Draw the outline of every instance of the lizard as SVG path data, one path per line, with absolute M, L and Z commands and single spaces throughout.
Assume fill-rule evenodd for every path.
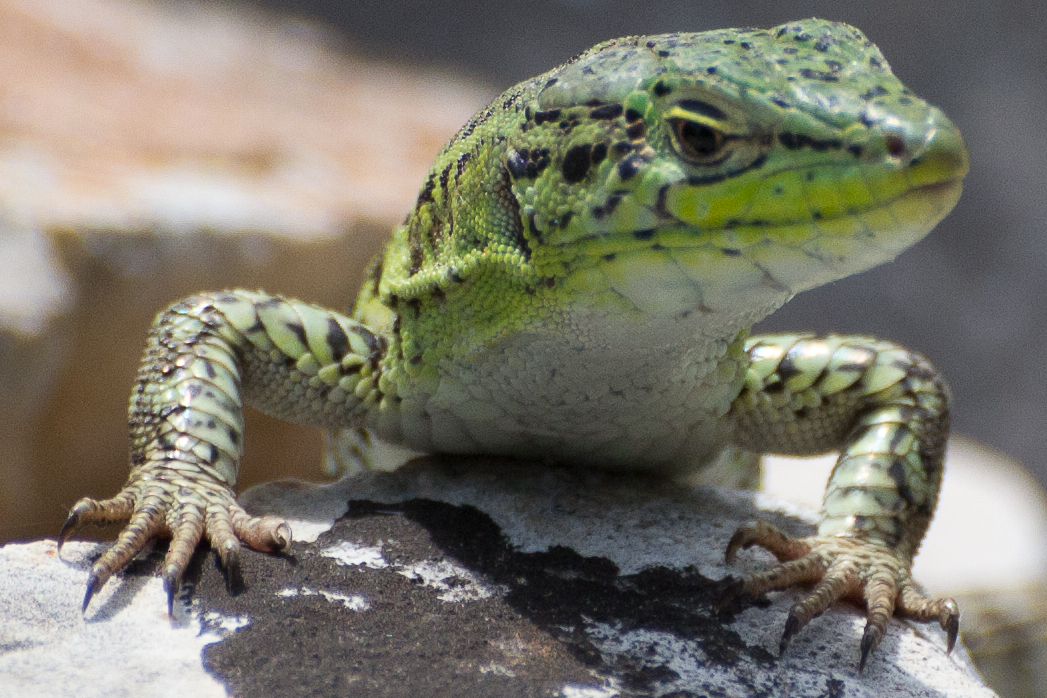
M 758 455 L 839 452 L 814 535 L 794 538 L 759 520 L 742 525 L 725 546 L 728 564 L 741 549 L 759 545 L 775 555 L 779 564 L 739 580 L 735 590 L 749 597 L 801 585 L 811 590 L 788 613 L 779 651 L 812 619 L 844 598 L 865 604 L 867 621 L 860 643 L 860 672 L 894 616 L 941 624 L 953 649 L 960 615 L 954 599 L 931 599 L 915 586 L 909 570 L 938 501 L 949 421 L 950 389 L 926 358 L 897 344 L 865 336 L 751 333 L 750 328 L 797 293 L 888 262 L 929 233 L 956 204 L 969 163 L 964 141 L 945 114 L 906 89 L 865 34 L 846 24 L 810 19 L 774 27 L 628 37 L 602 42 L 564 64 L 505 91 L 466 123 L 438 154 L 412 209 L 371 264 L 354 305 L 345 313 L 269 293 L 241 290 L 201 293 L 170 304 L 154 321 L 129 403 L 130 478 L 111 499 L 83 498 L 73 506 L 57 543 L 86 522 L 126 522 L 115 543 L 92 564 L 83 605 L 155 537 L 171 538 L 161 569 L 170 612 L 188 561 L 206 537 L 231 580 L 239 577 L 240 544 L 274 553 L 290 546 L 291 528 L 277 516 L 253 517 L 236 503 L 246 404 L 280 418 L 332 431 L 358 431 L 426 453 L 496 455 L 676 478 L 708 472 L 745 481 Z

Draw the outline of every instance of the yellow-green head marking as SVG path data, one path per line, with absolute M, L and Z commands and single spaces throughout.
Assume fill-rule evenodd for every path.
M 957 202 L 968 159 L 959 132 L 941 112 L 909 92 L 894 76 L 879 50 L 852 26 L 812 19 L 767 30 L 730 30 L 622 38 L 600 44 L 557 69 L 512 88 L 474 118 L 445 148 L 387 259 L 383 290 L 395 303 L 411 298 L 426 302 L 435 289 L 441 301 L 484 277 L 499 276 L 498 322 L 504 328 L 511 317 L 589 303 L 635 317 L 684 317 L 698 313 L 744 327 L 771 311 L 795 293 L 885 262 L 926 235 Z M 494 302 L 470 290 L 463 303 Z

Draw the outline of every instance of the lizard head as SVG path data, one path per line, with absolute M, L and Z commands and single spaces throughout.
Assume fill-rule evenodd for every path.
M 531 104 L 519 112 L 526 122 L 508 143 L 507 163 L 536 268 L 576 292 L 605 292 L 648 314 L 722 313 L 751 321 L 772 311 L 795 293 L 887 262 L 927 234 L 955 206 L 969 162 L 960 133 L 941 111 L 915 96 L 895 77 L 878 49 L 858 29 L 842 24 L 809 19 L 766 30 L 737 30 L 624 38 L 600 44 L 565 65 L 534 80 Z

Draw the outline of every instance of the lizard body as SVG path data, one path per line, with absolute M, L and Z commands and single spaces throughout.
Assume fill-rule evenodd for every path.
M 282 418 L 328 429 L 367 430 L 383 440 L 426 452 L 495 454 L 684 476 L 711 466 L 725 449 L 795 454 L 842 452 L 828 487 L 818 535 L 797 541 L 760 522 L 745 526 L 731 539 L 727 555 L 754 544 L 770 548 L 784 563 L 741 582 L 747 595 L 813 581 L 815 589 L 791 611 L 782 642 L 844 595 L 865 599 L 869 620 L 862 642 L 862 666 L 894 614 L 940 622 L 954 641 L 959 615 L 952 600 L 926 600 L 913 586 L 908 571 L 936 504 L 948 426 L 949 390 L 924 358 L 894 344 L 864 337 L 748 334 L 749 328 L 796 293 L 885 262 L 926 235 L 955 205 L 968 164 L 962 138 L 943 114 L 903 88 L 875 46 L 853 27 L 809 19 L 768 30 L 735 30 L 616 39 L 505 92 L 470 120 L 444 147 L 423 185 L 415 207 L 374 263 L 349 315 L 261 292 L 233 291 L 202 294 L 177 302 L 157 316 L 130 404 L 132 471 L 127 487 L 111 500 L 77 502 L 60 538 L 84 521 L 130 521 L 116 543 L 93 567 L 85 601 L 157 533 L 173 537 L 163 572 L 170 597 L 203 534 L 234 576 L 240 540 L 263 551 L 281 549 L 291 541 L 285 522 L 247 516 L 233 498 L 243 439 L 242 406 L 247 403 Z

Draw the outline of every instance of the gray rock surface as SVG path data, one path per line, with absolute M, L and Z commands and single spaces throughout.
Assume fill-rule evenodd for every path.
M 78 612 L 87 568 L 102 547 L 89 543 L 70 543 L 58 561 L 51 540 L 0 548 L 0 616 L 0 694 L 21 696 L 240 695 L 585 696 L 965 696 L 991 698 L 960 649 L 947 657 L 939 628 L 895 621 L 862 676 L 855 671 L 863 618 L 856 608 L 837 607 L 804 630 L 780 659 L 775 651 L 786 614 L 797 593 L 774 594 L 761 604 L 718 606 L 725 575 L 761 569 L 771 556 L 751 551 L 729 570 L 721 560 L 725 542 L 738 524 L 758 514 L 798 534 L 809 529 L 810 514 L 759 495 L 714 489 L 690 489 L 659 481 L 484 460 L 450 463 L 424 458 L 395 473 L 367 473 L 325 487 L 288 481 L 255 487 L 242 497 L 252 509 L 290 516 L 297 541 L 287 558 L 246 552 L 243 561 L 246 590 L 230 596 L 210 553 L 196 556 L 172 622 L 165 618 L 157 554 L 147 556 L 101 591 L 84 617 Z

